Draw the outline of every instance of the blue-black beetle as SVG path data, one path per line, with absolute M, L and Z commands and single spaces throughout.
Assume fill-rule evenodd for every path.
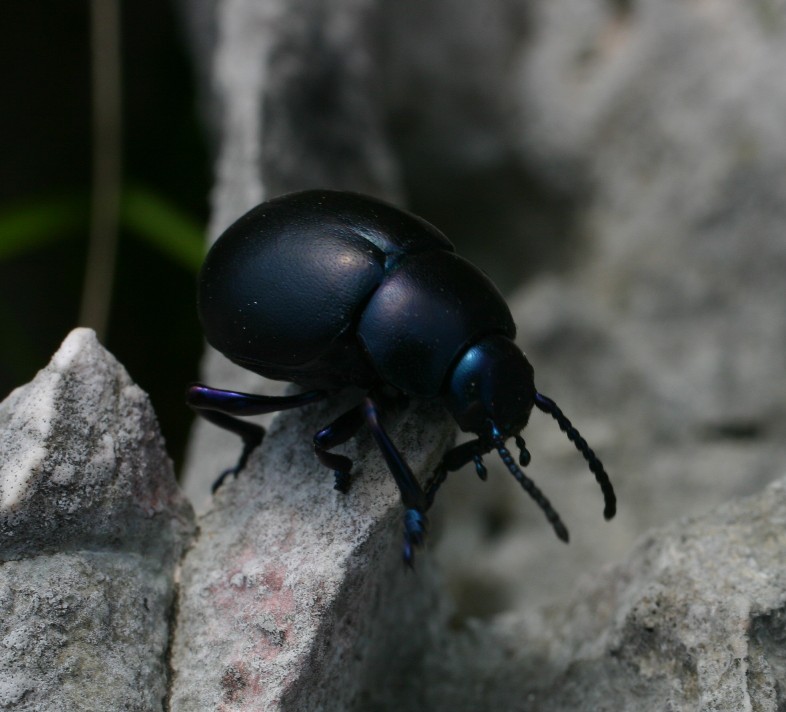
M 314 449 L 320 461 L 335 472 L 335 488 L 345 493 L 350 484 L 351 459 L 328 451 L 350 439 L 366 422 L 395 479 L 405 508 L 404 560 L 411 564 L 414 548 L 425 540 L 426 513 L 447 473 L 472 461 L 480 478 L 487 477 L 481 456 L 495 449 L 511 473 L 542 509 L 560 539 L 568 541 L 568 531 L 546 497 L 514 462 L 504 440 L 514 436 L 523 467 L 531 460 L 520 432 L 527 424 L 533 405 L 552 416 L 586 459 L 604 494 L 606 520 L 614 516 L 617 498 L 601 462 L 554 402 L 535 389 L 533 367 L 514 342 L 516 328 L 506 303 L 489 279 L 469 262 L 458 256 L 449 240 L 428 222 L 379 200 L 348 192 L 313 190 L 282 196 L 255 207 L 229 227 L 211 248 L 200 273 L 198 300 L 200 318 L 208 342 L 236 364 L 270 378 L 293 382 L 307 389 L 301 394 L 277 397 L 218 390 L 198 383 L 188 389 L 186 402 L 206 419 L 243 437 L 244 448 L 237 465 L 219 478 L 240 471 L 265 434 L 261 427 L 235 418 L 294 408 L 322 399 L 340 389 L 354 385 L 366 392 L 361 402 L 314 435 Z M 405 403 L 410 398 L 441 400 L 461 429 L 478 437 L 448 451 L 426 487 L 421 487 L 381 423 L 381 409 Z

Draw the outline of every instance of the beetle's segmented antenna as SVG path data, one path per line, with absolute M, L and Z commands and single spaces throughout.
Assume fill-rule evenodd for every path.
M 608 520 L 614 517 L 616 510 L 616 496 L 612 485 L 602 463 L 588 444 L 553 400 L 536 391 L 535 398 L 535 405 L 542 411 L 551 415 L 557 422 L 561 430 L 566 433 L 568 438 L 582 454 L 601 489 L 604 497 L 604 518 Z
M 541 509 L 552 526 L 558 538 L 567 543 L 569 539 L 568 531 L 558 514 L 554 509 L 549 501 L 532 480 L 523 473 L 515 463 L 509 451 L 505 445 L 497 426 L 492 426 L 492 441 L 503 462 L 522 487 Z

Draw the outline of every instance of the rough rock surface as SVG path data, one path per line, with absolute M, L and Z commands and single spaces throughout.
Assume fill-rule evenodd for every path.
M 51 361 L 30 384 L 14 390 L 0 406 L 0 681 L 0 708 L 19 710 L 163 710 L 167 689 L 166 659 L 174 588 L 174 568 L 193 530 L 191 508 L 179 493 L 150 402 L 121 366 L 99 344 L 92 330 L 73 330 Z
M 442 621 L 444 604 L 434 597 L 429 557 L 422 554 L 415 572 L 407 572 L 401 561 L 401 508 L 394 484 L 368 434 L 346 450 L 359 472 L 348 495 L 331 490 L 331 475 L 314 466 L 309 441 L 315 416 L 325 423 L 342 411 L 338 403 L 300 415 L 288 414 L 277 419 L 266 440 L 239 478 L 224 485 L 215 497 L 213 509 L 200 518 L 200 537 L 184 561 L 173 665 L 175 671 L 172 710 L 226 709 L 349 709 L 379 684 L 375 676 L 391 679 L 404 675 L 428 647 L 431 621 Z M 390 431 L 416 472 L 431 471 L 450 428 L 421 429 L 409 418 Z
M 679 520 L 665 528 L 654 530 L 636 544 L 626 561 L 574 590 L 570 606 L 557 605 L 502 615 L 490 623 L 470 622 L 465 630 L 453 636 L 425 670 L 431 683 L 425 694 L 425 708 L 461 711 L 482 709 L 627 712 L 656 710 L 773 711 L 784 709 L 786 661 L 783 649 L 786 621 L 786 479 L 781 479 L 756 495 L 724 505 L 700 518 Z M 398 702 L 405 708 L 417 704 L 414 698 Z

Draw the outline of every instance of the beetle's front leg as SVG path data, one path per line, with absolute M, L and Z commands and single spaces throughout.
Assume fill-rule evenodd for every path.
M 314 437 L 314 447 L 316 455 L 322 464 L 334 471 L 335 481 L 334 488 L 344 494 L 348 491 L 350 484 L 350 474 L 353 462 L 347 457 L 339 454 L 327 452 L 332 448 L 344 443 L 354 436 L 363 424 L 364 420 L 362 406 L 358 405 L 340 416 L 330 424 L 318 432 Z
M 405 530 L 403 558 L 407 565 L 412 566 L 415 547 L 422 545 L 425 539 L 428 522 L 425 513 L 428 504 L 426 496 L 407 463 L 398 450 L 382 426 L 378 406 L 370 396 L 366 396 L 362 405 L 365 418 L 399 489 L 403 503 L 406 509 L 404 517 L 405 523 Z
M 482 455 L 488 452 L 489 448 L 484 446 L 480 439 L 473 439 L 448 450 L 444 455 L 442 460 L 435 470 L 432 478 L 426 486 L 426 495 L 429 509 L 433 503 L 437 491 L 446 479 L 449 472 L 457 470 L 470 462 L 474 461 L 477 474 L 484 481 L 487 475 L 486 469 L 482 462 Z
M 244 468 L 251 453 L 262 441 L 266 431 L 259 425 L 242 421 L 237 416 L 257 415 L 295 408 L 323 399 L 328 395 L 327 391 L 316 390 L 293 395 L 281 396 L 266 396 L 218 389 L 200 384 L 192 384 L 186 391 L 186 403 L 196 412 L 210 422 L 240 436 L 243 442 L 243 449 L 236 465 L 222 472 L 214 483 L 211 489 L 213 494 L 230 475 L 235 476 Z

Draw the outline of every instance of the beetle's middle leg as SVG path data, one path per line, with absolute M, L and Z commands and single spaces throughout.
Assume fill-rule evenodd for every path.
M 414 547 L 421 545 L 424 541 L 427 527 L 427 519 L 425 513 L 428 504 L 426 496 L 407 463 L 383 428 L 380 418 L 378 405 L 370 396 L 366 396 L 362 404 L 363 413 L 375 440 L 395 480 L 401 495 L 402 501 L 406 509 L 405 513 L 404 562 L 411 566 L 414 554 Z
M 343 455 L 327 452 L 332 448 L 344 443 L 353 437 L 364 423 L 362 406 L 358 405 L 346 412 L 315 434 L 313 441 L 316 455 L 322 464 L 334 471 L 335 481 L 334 488 L 343 493 L 347 492 L 351 483 L 350 474 L 353 463 L 351 459 Z
M 328 391 L 316 390 L 285 396 L 267 396 L 217 389 L 201 384 L 192 384 L 186 391 L 186 403 L 196 412 L 210 422 L 240 436 L 243 442 L 243 449 L 236 465 L 222 472 L 214 483 L 211 489 L 213 494 L 229 476 L 236 476 L 244 468 L 251 453 L 263 440 L 266 431 L 261 426 L 240 420 L 237 416 L 260 415 L 300 407 L 327 397 Z

